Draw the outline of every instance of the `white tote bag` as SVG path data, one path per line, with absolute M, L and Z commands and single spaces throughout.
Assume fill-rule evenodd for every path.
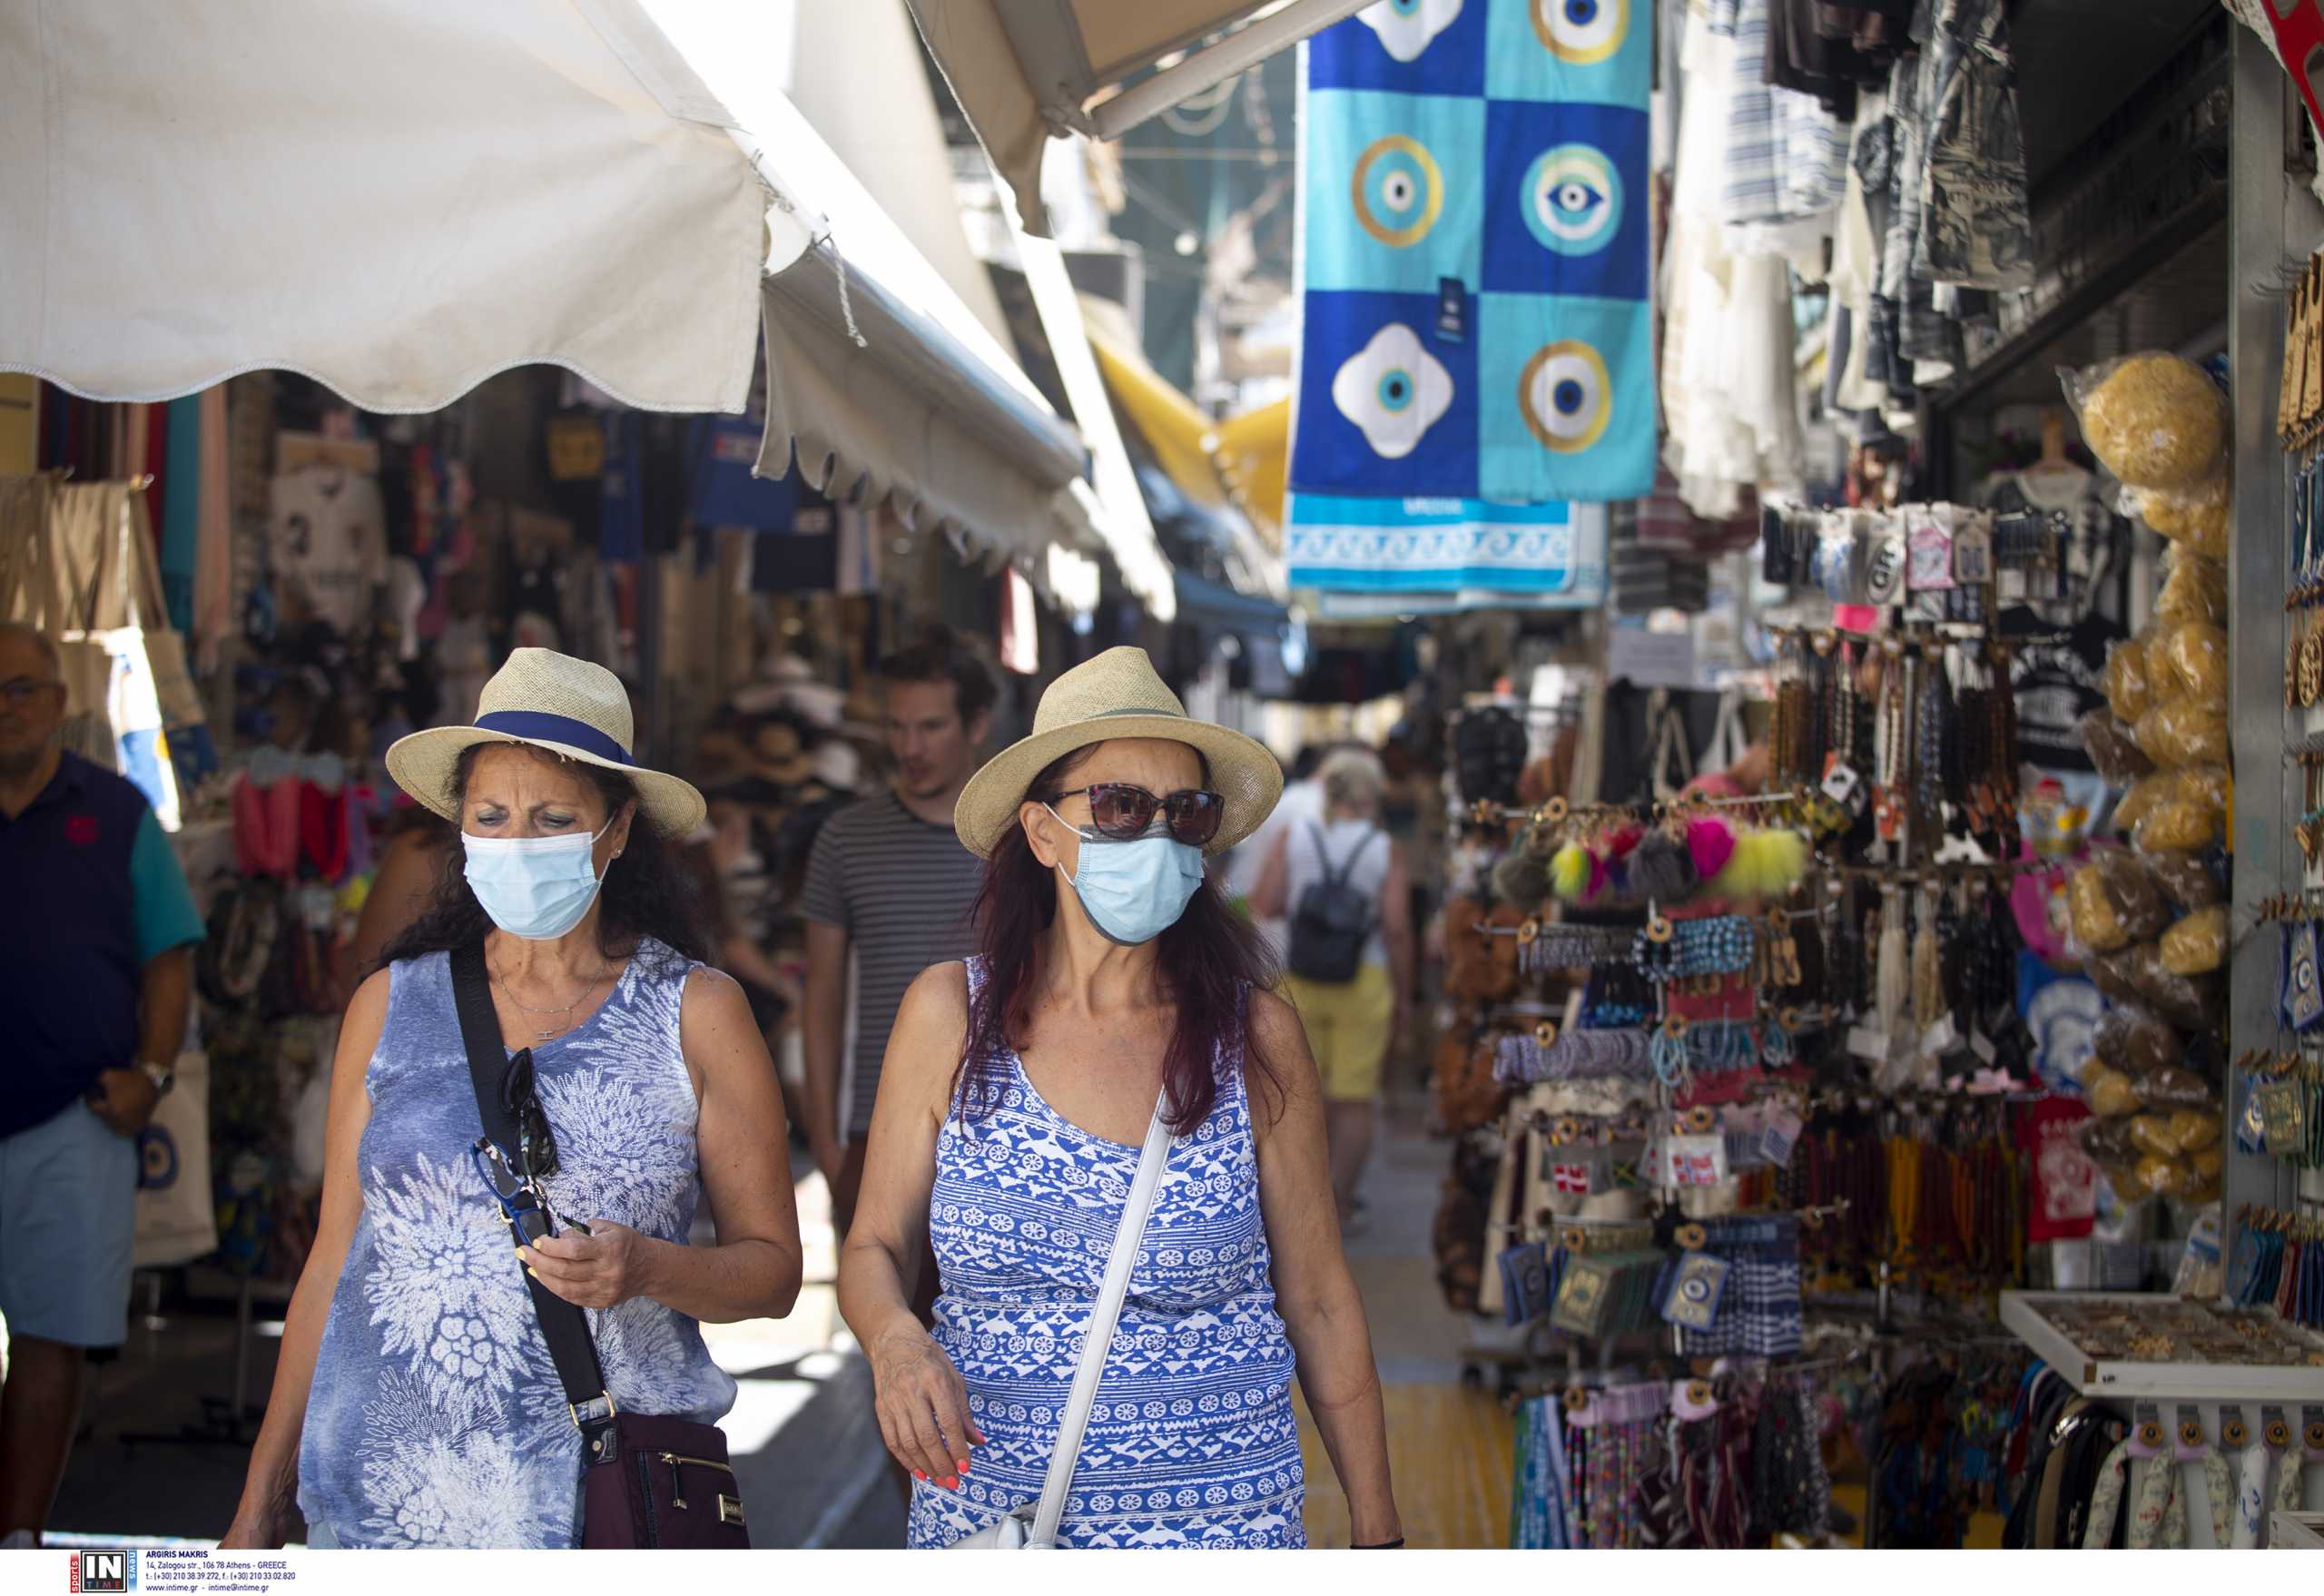
M 165 1267 L 191 1262 L 217 1249 L 218 1235 L 212 1201 L 208 1117 L 208 1071 L 206 1053 L 196 1048 L 182 1051 L 173 1065 L 174 1083 L 139 1137 L 140 1177 L 136 1200 L 133 1262 L 136 1268 Z

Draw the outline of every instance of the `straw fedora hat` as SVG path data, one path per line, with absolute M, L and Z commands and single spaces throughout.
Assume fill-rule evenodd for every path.
M 458 824 L 460 815 L 453 778 L 462 752 L 481 743 L 516 743 L 538 747 L 562 757 L 617 771 L 636 785 L 641 815 L 663 835 L 684 836 L 702 823 L 706 803 L 694 786 L 675 776 L 638 767 L 633 760 L 634 727 L 628 695 L 619 678 L 602 666 L 542 647 L 517 647 L 482 689 L 475 724 L 419 731 L 398 740 L 386 754 L 387 769 L 399 785 L 419 803 Z
M 1223 727 L 1192 720 L 1139 647 L 1121 646 L 1105 652 L 1059 676 L 1045 690 L 1036 713 L 1033 733 L 990 760 L 969 781 L 956 807 L 955 831 L 966 847 L 987 858 L 1017 818 L 1033 779 L 1055 761 L 1078 749 L 1113 739 L 1154 738 L 1177 741 L 1194 747 L 1207 761 L 1208 784 L 1226 800 L 1223 823 L 1206 852 L 1219 854 L 1251 833 L 1270 813 L 1281 794 L 1282 771 L 1273 755 L 1257 741 Z

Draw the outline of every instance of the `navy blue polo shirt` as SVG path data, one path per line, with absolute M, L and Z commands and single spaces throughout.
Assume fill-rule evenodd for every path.
M 0 1138 L 46 1122 L 92 1089 L 103 1070 L 133 1066 L 139 1039 L 138 1000 L 143 966 L 164 951 L 202 939 L 204 929 L 167 838 L 143 795 L 128 782 L 66 751 L 54 777 L 15 819 L 0 818 Z

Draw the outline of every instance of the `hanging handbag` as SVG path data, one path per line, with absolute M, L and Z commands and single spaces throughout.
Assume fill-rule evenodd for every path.
M 528 1271 L 523 1276 L 572 1418 L 583 1436 L 582 1545 L 588 1549 L 748 1550 L 744 1514 L 724 1435 L 716 1426 L 675 1417 L 618 1413 L 608 1390 L 584 1310 L 554 1294 Z M 521 1147 L 521 1131 L 503 1085 L 512 1072 L 490 997 L 481 942 L 452 951 L 450 963 L 456 1007 L 485 1134 L 503 1150 Z M 549 1233 L 547 1217 L 536 1207 L 509 1218 L 511 1233 L 521 1246 Z
M 989 1527 L 951 1543 L 950 1550 L 1054 1550 L 1081 1443 L 1143 1235 L 1167 1161 L 1172 1138 L 1163 1114 L 1163 1100 L 1158 1097 L 1078 1360 L 1039 1499 L 1021 1505 Z

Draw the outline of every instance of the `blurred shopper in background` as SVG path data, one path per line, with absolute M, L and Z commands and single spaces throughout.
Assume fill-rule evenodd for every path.
M 1356 1188 L 1371 1148 L 1384 1061 L 1393 1039 L 1404 1029 L 1413 989 L 1414 950 L 1408 872 L 1403 852 L 1381 823 L 1385 779 L 1380 761 L 1366 749 L 1343 749 L 1326 757 L 1317 776 L 1324 799 L 1322 817 L 1279 832 L 1251 901 L 1256 915 L 1289 917 L 1285 993 L 1299 1014 L 1322 1076 L 1334 1195 L 1344 1227 L 1359 1209 Z
M 87 1349 L 121 1345 L 126 1335 L 141 1132 L 172 1083 L 192 995 L 192 947 L 204 932 L 180 866 L 146 798 L 129 782 L 63 748 L 67 695 L 56 644 L 23 623 L 0 622 L 0 897 L 11 909 L 0 924 L 0 1016 L 5 1016 L 9 1090 L 0 1103 L 0 1314 L 8 1335 L 5 1383 L 0 1384 L 0 1549 L 38 1545 L 80 1421 Z
M 970 921 L 982 868 L 953 833 L 953 808 L 977 764 L 999 693 L 993 675 L 979 659 L 939 627 L 881 663 L 888 744 L 896 764 L 892 789 L 840 811 L 821 826 L 810 857 L 802 908 L 808 923 L 803 1011 L 806 1128 L 811 1151 L 831 1187 L 834 1227 L 843 1237 L 852 1219 L 882 1062 L 899 1006 L 911 981 L 931 965 L 965 957 L 974 944 Z

